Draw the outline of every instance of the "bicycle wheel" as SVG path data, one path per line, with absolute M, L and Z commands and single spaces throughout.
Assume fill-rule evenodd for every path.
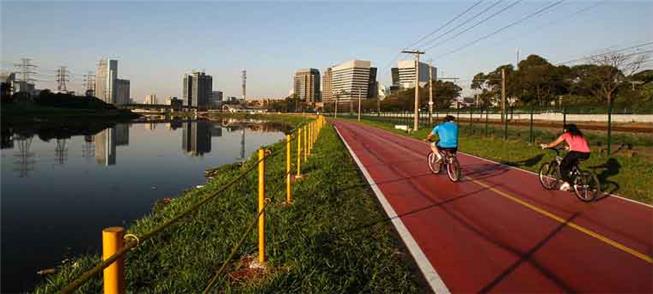
M 550 190 L 556 189 L 560 183 L 560 176 L 559 167 L 556 161 L 551 161 L 553 162 L 546 163 L 542 165 L 539 171 L 539 179 L 541 184 L 545 189 Z
M 460 165 L 456 157 L 455 156 L 451 158 L 450 158 L 449 162 L 447 165 L 447 173 L 449 177 L 452 182 L 457 182 L 461 177 L 461 170 Z
M 581 171 L 579 175 L 574 179 L 574 191 L 576 195 L 581 201 L 588 202 L 593 201 L 601 192 L 600 187 L 600 183 L 597 176 L 593 173 L 588 171 Z
M 432 173 L 437 174 L 440 172 L 440 168 L 441 164 L 440 163 L 436 163 L 437 157 L 435 154 L 436 153 L 431 152 L 427 157 L 427 161 L 430 169 Z

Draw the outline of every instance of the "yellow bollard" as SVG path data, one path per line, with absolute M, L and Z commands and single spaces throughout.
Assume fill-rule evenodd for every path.
M 309 138 L 308 143 L 308 155 L 310 155 L 312 151 L 312 145 L 313 135 L 312 124 L 311 122 L 308 126 L 309 133 L 308 134 Z
M 287 148 L 286 157 L 286 186 L 287 204 L 289 204 L 292 202 L 291 187 L 291 135 L 289 134 L 287 135 L 286 136 L 286 150 Z
M 301 128 L 299 128 L 297 132 L 297 171 L 296 178 L 300 178 L 301 176 L 301 151 L 302 147 L 301 142 L 302 135 Z
M 265 155 L 265 151 L 262 147 L 258 151 L 259 164 L 258 165 L 258 211 L 259 215 L 258 222 L 258 236 L 259 242 L 258 246 L 259 252 L 258 260 L 260 264 L 264 264 L 266 260 L 265 255 L 265 212 L 263 211 L 265 206 Z
M 304 153 L 303 151 L 304 158 L 304 162 L 308 161 L 307 160 L 307 150 L 308 146 L 307 141 L 308 138 L 307 133 L 307 127 L 306 125 L 303 127 L 304 131 L 303 130 L 304 138 Z
M 124 257 L 121 257 L 108 267 L 104 269 L 103 274 L 104 281 L 103 283 L 104 293 L 108 294 L 125 293 L 124 264 Z M 123 240 L 125 229 L 121 227 L 110 227 L 102 230 L 102 240 L 103 246 L 102 259 L 105 260 L 112 256 L 125 245 Z

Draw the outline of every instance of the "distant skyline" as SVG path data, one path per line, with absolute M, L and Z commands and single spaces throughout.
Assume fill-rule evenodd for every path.
M 73 73 L 69 88 L 78 92 L 82 89 L 84 73 L 95 72 L 98 60 L 103 57 L 119 59 L 119 77 L 131 80 L 131 97 L 137 101 L 152 93 L 160 97 L 174 96 L 181 97 L 183 74 L 195 70 L 202 70 L 213 76 L 213 88 L 224 92 L 224 96 L 240 96 L 240 75 L 243 68 L 248 70 L 248 97 L 285 97 L 293 86 L 293 73 L 300 68 L 317 68 L 322 73 L 326 67 L 353 59 L 370 60 L 378 69 L 378 81 L 386 86 L 391 83 L 390 70 L 399 51 L 447 22 L 476 2 L 312 2 L 138 2 L 0 1 L 0 34 L 2 70 L 8 70 L 23 57 L 29 57 L 38 66 L 37 87 L 56 89 L 55 72 L 58 66 L 65 65 Z M 516 62 L 518 49 L 522 59 L 531 54 L 539 54 L 554 64 L 608 50 L 653 41 L 653 1 L 564 1 L 532 18 L 524 17 L 557 2 L 525 1 L 512 5 L 513 1 L 482 1 L 469 12 L 432 36 L 437 36 L 454 28 L 465 19 L 480 14 L 474 21 L 462 26 L 428 46 L 416 45 L 420 49 L 434 45 L 421 59 L 427 63 L 431 58 L 439 71 L 438 77 L 458 77 L 460 86 L 467 88 L 473 75 L 481 71 L 487 72 L 502 64 Z M 467 47 L 471 42 L 523 18 L 522 22 Z M 496 12 L 496 16 L 457 37 L 453 36 Z M 402 55 L 399 59 L 409 59 L 413 57 Z M 445 55 L 458 48 L 464 49 Z

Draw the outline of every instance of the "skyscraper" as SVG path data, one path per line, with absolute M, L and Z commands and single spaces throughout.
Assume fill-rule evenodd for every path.
M 95 87 L 95 96 L 107 103 L 117 105 L 130 103 L 130 80 L 118 79 L 118 61 L 114 59 L 103 58 L 99 61 L 96 74 Z
M 118 67 L 118 61 L 114 59 L 108 59 L 102 58 L 99 62 L 96 74 L 96 85 L 95 87 L 96 91 L 95 93 L 97 97 L 107 103 L 111 104 L 115 104 L 116 90 L 116 83 Z
M 114 104 L 119 105 L 129 104 L 131 103 L 130 92 L 130 81 L 125 79 L 116 79 L 116 95 Z
M 209 104 L 209 99 L 212 94 L 212 76 L 208 75 L 203 72 L 194 72 L 191 74 L 185 74 L 183 81 L 183 94 L 182 96 L 185 102 L 186 106 L 206 109 Z
M 414 88 L 415 78 L 415 60 L 404 60 L 398 62 L 396 67 L 391 69 L 393 86 L 400 87 L 398 88 L 402 89 Z M 419 81 L 421 86 L 428 82 L 429 76 L 429 65 L 425 63 L 420 62 L 420 74 Z
M 294 92 L 300 100 L 307 102 L 316 102 L 320 101 L 320 75 L 319 70 L 311 68 L 310 69 L 298 69 L 294 75 Z
M 322 88 L 321 97 L 322 101 L 329 102 L 327 101 L 332 101 L 333 97 L 332 76 L 332 70 L 331 68 L 327 68 L 324 72 L 322 83 Z
M 358 99 L 360 92 L 361 98 L 376 97 L 376 94 L 369 91 L 371 90 L 375 91 L 376 81 L 376 68 L 371 67 L 371 61 L 355 60 L 351 60 L 327 69 L 327 71 L 331 71 L 331 81 L 326 80 L 325 85 L 330 83 L 332 96 L 331 99 L 334 99 L 337 94 L 339 101 L 348 101 L 354 99 Z

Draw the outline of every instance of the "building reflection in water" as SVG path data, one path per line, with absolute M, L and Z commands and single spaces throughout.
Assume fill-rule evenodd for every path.
M 187 121 L 182 123 L 183 127 L 182 148 L 187 154 L 194 156 L 200 156 L 211 151 L 211 127 L 210 123 L 201 121 Z
M 113 127 L 105 129 L 94 136 L 95 148 L 95 157 L 98 164 L 106 166 L 115 165 L 116 163 L 116 146 L 124 146 L 129 144 L 129 124 L 119 124 Z
M 95 157 L 98 164 L 106 166 L 115 165 L 116 161 L 116 132 L 114 128 L 108 128 L 94 135 L 95 147 Z

